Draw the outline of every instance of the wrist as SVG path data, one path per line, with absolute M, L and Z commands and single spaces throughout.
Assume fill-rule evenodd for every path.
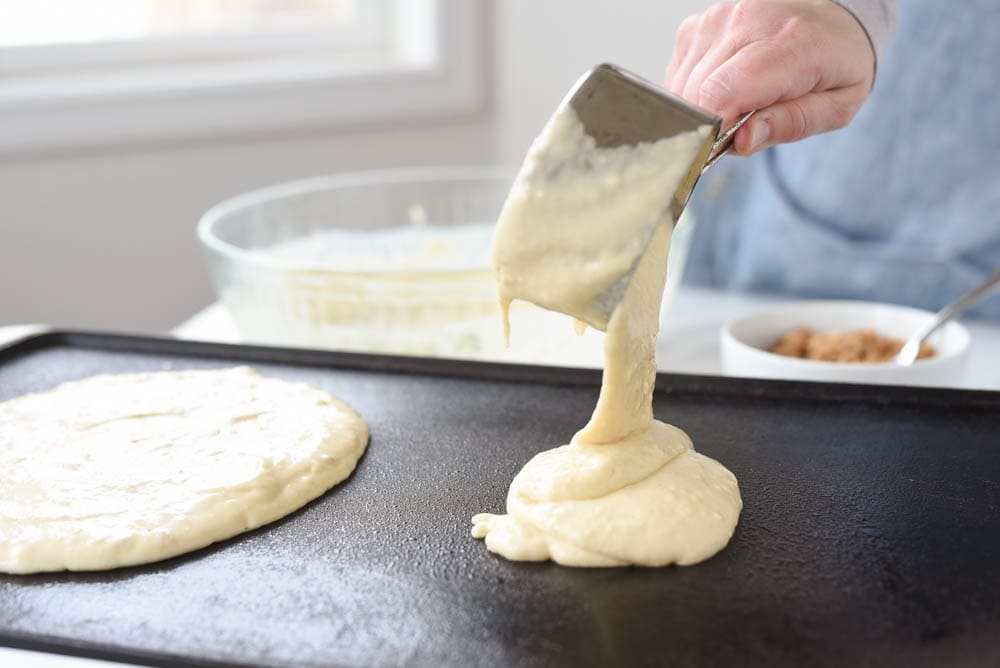
M 862 29 L 867 37 L 873 56 L 873 84 L 879 57 L 885 50 L 889 42 L 897 21 L 897 9 L 895 0 L 828 0 L 839 7 L 851 16 Z

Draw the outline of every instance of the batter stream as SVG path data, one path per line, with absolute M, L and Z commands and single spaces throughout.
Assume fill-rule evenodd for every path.
M 636 252 L 634 245 L 648 242 L 639 235 L 651 218 L 660 219 L 620 303 L 606 325 L 604 382 L 591 420 L 565 445 L 536 454 L 513 480 L 507 498 L 507 515 L 479 514 L 473 518 L 472 536 L 485 539 L 487 549 L 513 560 L 552 560 L 572 567 L 689 565 L 705 560 L 720 551 L 732 537 L 742 506 L 737 480 L 721 463 L 697 453 L 684 431 L 652 418 L 652 394 L 656 375 L 655 347 L 672 225 L 667 205 L 688 168 L 684 160 L 709 128 L 650 143 L 608 149 L 596 147 L 571 109 L 559 110 L 533 144 L 500 217 L 494 239 L 493 259 L 503 311 L 512 299 L 529 299 L 549 309 L 587 316 L 587 298 L 610 287 Z M 614 223 L 615 239 L 605 239 L 609 221 Z

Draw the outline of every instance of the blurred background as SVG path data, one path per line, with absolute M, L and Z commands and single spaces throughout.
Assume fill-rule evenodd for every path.
M 303 177 L 376 168 L 452 164 L 516 164 L 558 101 L 583 71 L 601 60 L 615 61 L 659 82 L 671 49 L 674 31 L 683 17 L 710 4 L 707 0 L 616 0 L 286 0 L 0 0 L 0 324 L 43 322 L 54 325 L 140 331 L 166 331 L 215 300 L 194 230 L 200 215 L 213 204 L 246 190 Z

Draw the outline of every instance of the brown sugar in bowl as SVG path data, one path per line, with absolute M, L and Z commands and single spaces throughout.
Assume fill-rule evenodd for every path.
M 798 380 L 901 385 L 959 386 L 964 378 L 964 368 L 970 341 L 968 330 L 958 322 L 948 323 L 927 341 L 933 352 L 907 367 L 892 362 L 888 344 L 877 339 L 904 340 L 934 316 L 931 312 L 904 306 L 874 302 L 819 300 L 791 302 L 760 310 L 728 322 L 720 331 L 720 351 L 723 372 L 728 375 Z M 820 338 L 815 343 L 800 327 L 821 335 L 838 332 L 842 340 L 848 334 L 866 330 L 873 333 L 854 337 L 862 341 L 835 341 L 835 337 Z M 863 345 L 870 345 L 883 359 L 879 361 L 864 359 L 864 363 L 850 363 L 856 358 L 865 358 L 870 352 Z M 793 335 L 782 343 L 782 354 L 772 351 L 786 335 Z M 876 340 L 873 344 L 864 344 L 872 335 Z

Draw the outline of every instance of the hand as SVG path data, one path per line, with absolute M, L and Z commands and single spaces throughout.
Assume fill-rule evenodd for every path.
M 874 75 L 874 53 L 865 31 L 851 13 L 831 0 L 737 0 L 719 3 L 685 20 L 678 29 L 674 51 L 666 75 L 666 86 L 671 91 L 723 118 L 723 128 L 729 127 L 743 113 L 756 109 L 760 110 L 734 137 L 733 151 L 744 156 L 778 143 L 790 142 L 847 125 L 870 93 Z

